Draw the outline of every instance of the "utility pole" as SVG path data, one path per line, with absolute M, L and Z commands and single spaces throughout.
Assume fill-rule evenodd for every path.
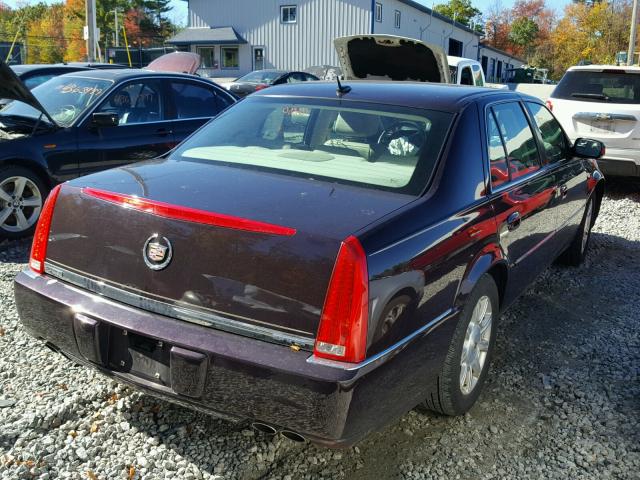
M 633 0 L 631 23 L 629 43 L 627 61 L 627 65 L 634 65 L 634 54 L 636 39 L 637 16 L 638 4 L 638 0 Z
M 115 47 L 119 47 L 119 34 L 118 15 L 118 8 L 114 9 L 115 32 Z
M 85 0 L 86 12 L 86 30 L 87 52 L 87 58 L 88 62 L 95 62 L 96 56 L 96 7 L 95 0 Z

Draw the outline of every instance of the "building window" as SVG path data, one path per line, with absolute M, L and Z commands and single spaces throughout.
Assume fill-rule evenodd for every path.
M 448 53 L 449 55 L 462 57 L 463 55 L 463 43 L 460 41 L 456 40 L 452 38 L 449 38 L 449 48 Z
M 218 68 L 218 63 L 215 59 L 215 47 L 211 46 L 207 46 L 203 47 L 197 47 L 196 51 L 201 57 L 201 68 L 205 68 L 216 69 Z
M 222 69 L 239 69 L 239 47 L 221 47 Z
M 395 18 L 394 16 L 395 24 L 395 28 L 400 28 L 401 24 L 401 13 L 399 10 L 395 10 Z
M 287 6 L 281 6 L 281 23 L 296 23 L 297 19 L 297 5 L 289 5 Z
M 382 4 L 378 2 L 376 2 L 375 5 L 375 21 L 378 22 L 382 22 Z

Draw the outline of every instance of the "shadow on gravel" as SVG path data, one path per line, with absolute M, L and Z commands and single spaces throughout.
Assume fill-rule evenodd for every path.
M 0 263 L 27 263 L 32 241 L 32 237 L 18 240 L 4 240 L 0 241 Z
M 609 197 L 613 199 L 620 199 L 625 197 L 640 203 L 640 180 L 631 179 L 627 179 L 619 177 L 607 177 L 605 186 L 606 194 Z

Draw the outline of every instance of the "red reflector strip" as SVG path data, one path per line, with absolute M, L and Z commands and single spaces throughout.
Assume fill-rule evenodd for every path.
M 115 193 L 87 187 L 81 190 L 85 194 L 112 203 L 165 218 L 201 224 L 210 225 L 239 230 L 285 236 L 294 236 L 297 229 L 246 219 L 238 217 L 175 205 L 130 195 Z
M 46 259 L 47 249 L 49 238 L 51 223 L 54 211 L 55 204 L 62 185 L 58 185 L 52 189 L 43 205 L 34 235 L 30 256 L 29 265 L 32 270 L 40 274 L 44 273 L 44 263 Z

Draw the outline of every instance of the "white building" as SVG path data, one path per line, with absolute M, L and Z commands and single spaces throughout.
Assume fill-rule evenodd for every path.
M 489 82 L 501 83 L 507 80 L 507 71 L 511 69 L 520 67 L 526 63 L 524 60 L 509 54 L 501 50 L 494 48 L 481 42 L 479 46 L 478 62 L 479 60 L 485 73 L 486 80 Z
M 380 33 L 412 37 L 442 46 L 447 54 L 478 59 L 479 33 L 412 0 L 188 0 L 188 26 L 168 42 L 183 49 L 200 53 L 203 58 L 202 75 L 213 77 L 236 77 L 257 69 L 270 68 L 298 70 L 317 65 L 337 65 L 338 61 L 332 42 L 335 37 L 359 34 Z

